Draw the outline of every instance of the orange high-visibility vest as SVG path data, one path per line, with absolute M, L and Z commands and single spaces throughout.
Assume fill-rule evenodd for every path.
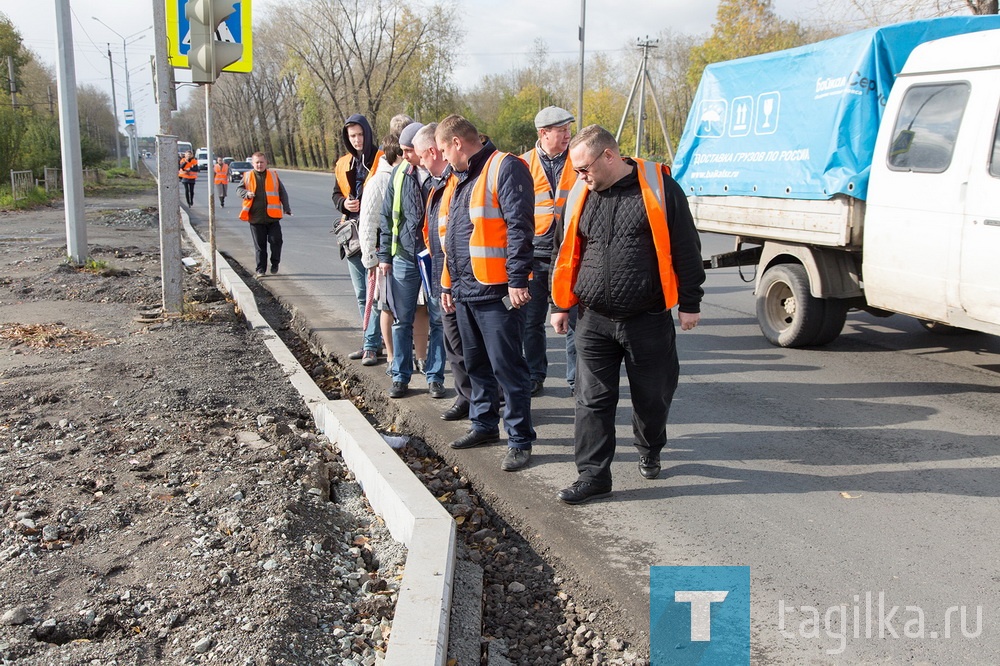
M 215 176 L 214 181 L 215 184 L 224 184 L 228 183 L 229 177 L 229 165 L 225 164 L 221 165 L 215 164 L 214 167 Z
M 534 217 L 535 221 L 535 236 L 543 236 L 549 231 L 553 223 L 561 219 L 564 213 L 567 194 L 572 188 L 576 178 L 568 152 L 556 191 L 553 191 L 538 154 L 537 147 L 520 156 L 527 162 L 534 181 L 535 201 Z
M 485 285 L 499 285 L 508 283 L 506 267 L 507 253 L 507 225 L 500 210 L 497 192 L 498 175 L 502 162 L 508 157 L 519 158 L 496 150 L 487 160 L 471 192 L 469 212 L 473 229 L 468 243 L 473 273 L 477 281 Z M 458 184 L 457 178 L 453 174 L 443 192 L 439 216 L 439 230 L 443 249 L 451 201 Z M 441 279 L 443 288 L 451 288 L 450 276 L 446 265 Z
M 345 198 L 349 198 L 352 194 L 348 175 L 351 170 L 351 164 L 354 157 L 352 153 L 347 153 L 337 160 L 334 171 L 335 179 L 338 187 L 341 193 Z M 385 154 L 379 149 L 376 153 L 373 163 L 364 182 L 364 186 L 376 172 L 380 161 Z
M 642 196 L 657 256 L 660 279 L 665 299 L 665 307 L 672 308 L 678 303 L 677 277 L 673 269 L 667 217 L 662 165 L 654 162 L 633 158 L 638 166 L 638 174 Z M 579 303 L 574 291 L 579 269 L 580 245 L 577 231 L 589 190 L 582 181 L 578 181 L 568 195 L 566 208 L 567 214 L 567 223 L 564 237 L 553 273 L 552 286 L 552 299 L 556 306 L 566 310 Z
M 279 178 L 273 170 L 267 168 L 265 178 L 266 212 L 268 217 L 280 220 L 283 212 L 279 192 Z M 257 180 L 255 176 L 256 170 L 244 173 L 243 180 L 243 187 L 250 192 L 256 194 L 256 184 Z M 243 221 L 249 221 L 250 209 L 254 199 L 242 199 L 242 209 L 238 218 Z
M 180 178 L 192 180 L 196 180 L 198 173 L 198 164 L 196 159 L 192 158 L 191 160 L 181 163 L 178 174 Z M 191 168 L 191 172 L 187 170 Z

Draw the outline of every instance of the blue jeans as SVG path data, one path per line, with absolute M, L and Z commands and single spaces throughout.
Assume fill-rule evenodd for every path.
M 408 384 L 413 373 L 413 325 L 418 296 L 423 284 L 416 261 L 397 256 L 393 258 L 392 267 L 389 283 L 392 292 L 396 318 L 392 328 L 394 355 L 392 369 L 393 381 Z M 429 334 L 425 372 L 428 383 L 443 383 L 445 355 L 440 308 L 437 299 L 426 299 L 429 319 Z
M 357 300 L 362 324 L 364 320 L 364 313 L 367 296 L 367 276 L 368 270 L 363 265 L 360 253 L 347 259 L 351 279 Z M 381 336 L 379 324 L 379 311 L 373 306 L 367 329 L 363 331 L 363 349 L 378 352 L 381 346 Z

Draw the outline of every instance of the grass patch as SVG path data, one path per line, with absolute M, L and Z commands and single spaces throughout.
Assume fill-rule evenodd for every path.
M 28 193 L 26 198 L 14 201 L 10 185 L 0 185 L 0 211 L 23 210 L 33 209 L 48 204 L 52 201 L 52 197 L 46 194 L 44 188 L 38 187 L 32 188 Z

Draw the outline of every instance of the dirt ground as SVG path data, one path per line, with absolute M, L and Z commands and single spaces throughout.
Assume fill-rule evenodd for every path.
M 65 227 L 61 209 L 0 214 L 0 575 L 0 661 L 4 664 L 184 664 L 211 661 L 234 664 L 374 663 L 385 647 L 404 553 L 374 517 L 327 442 L 315 433 L 310 416 L 265 348 L 203 276 L 186 277 L 186 316 L 162 322 L 147 307 L 160 304 L 159 255 L 154 197 L 132 200 L 86 201 L 90 255 L 107 266 L 80 271 L 65 264 Z

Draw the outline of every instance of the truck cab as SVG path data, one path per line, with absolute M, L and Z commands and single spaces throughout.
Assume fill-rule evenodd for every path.
M 873 307 L 908 314 L 925 321 L 1000 334 L 1000 281 L 997 270 L 1000 259 L 1000 53 L 996 48 L 1000 31 L 988 31 L 945 38 L 918 46 L 909 57 L 890 94 L 872 165 L 864 232 L 862 272 L 867 303 Z

